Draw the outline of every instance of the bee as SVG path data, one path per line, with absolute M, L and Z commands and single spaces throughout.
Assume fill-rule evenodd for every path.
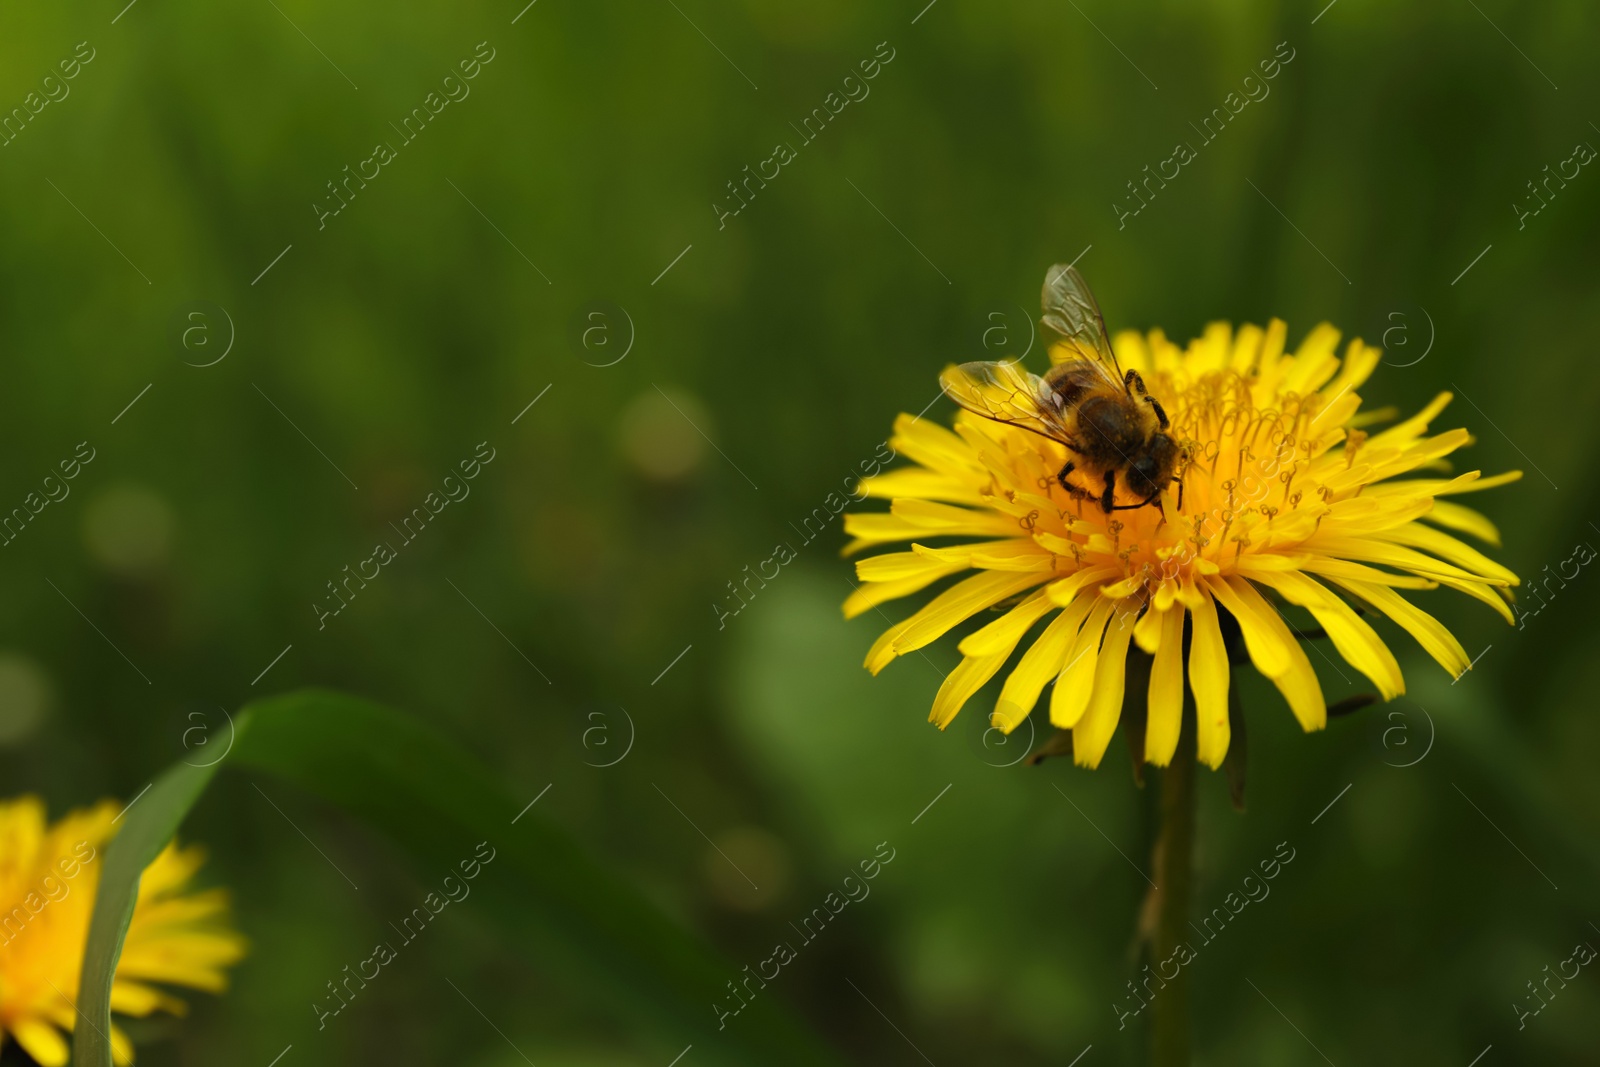
M 1178 484 L 1178 506 L 1182 508 L 1182 471 L 1190 450 L 1169 433 L 1170 421 L 1159 400 L 1150 394 L 1137 370 L 1122 371 L 1108 338 L 1100 309 L 1082 275 L 1070 264 L 1056 264 L 1048 270 L 1042 290 L 1043 326 L 1059 338 L 1059 351 L 1052 351 L 1053 365 L 1042 378 L 1019 368 L 1016 361 L 971 362 L 948 368 L 941 376 L 941 388 L 963 408 L 985 418 L 1025 429 L 1062 444 L 1070 455 L 1054 479 L 1073 498 L 1098 502 L 1104 513 L 1155 506 L 1162 491 L 1174 481 Z M 1117 504 L 1119 487 L 1137 502 Z M 1090 488 L 1067 479 L 1074 475 L 1089 482 Z

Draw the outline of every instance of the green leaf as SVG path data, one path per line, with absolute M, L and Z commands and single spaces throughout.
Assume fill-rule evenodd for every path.
M 371 702 L 329 692 L 305 691 L 257 702 L 236 715 L 236 742 L 225 762 L 235 768 L 269 772 L 352 813 L 392 839 L 427 870 L 450 869 L 485 840 L 496 853 L 471 893 L 479 914 L 504 932 L 507 944 L 547 972 L 595 993 L 618 1016 L 653 1030 L 663 1049 L 693 1044 L 696 1063 L 805 1065 L 839 1062 L 771 993 L 756 998 L 720 1031 L 713 1002 L 733 1003 L 724 984 L 742 974 L 585 853 L 567 834 L 542 823 L 502 787 L 488 769 L 416 720 Z M 127 811 L 122 828 L 108 849 L 84 960 L 79 1009 L 93 1025 L 75 1028 L 76 1063 L 110 1067 L 109 999 L 111 979 L 137 896 L 139 874 L 172 836 L 216 769 L 177 765 Z
M 135 908 L 142 872 L 161 852 L 214 775 L 217 765 L 200 767 L 179 763 L 162 775 L 143 795 L 136 797 L 118 820 L 122 824 L 105 853 L 80 975 L 74 1043 L 74 1062 L 109 1067 L 112 1063 L 110 1005 L 112 979 Z M 237 722 L 238 730 L 245 729 L 249 720 L 242 715 Z

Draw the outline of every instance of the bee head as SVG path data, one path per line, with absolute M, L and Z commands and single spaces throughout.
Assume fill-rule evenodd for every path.
M 1128 470 L 1129 489 L 1140 495 L 1149 495 L 1160 491 L 1172 477 L 1172 471 L 1180 456 L 1180 446 L 1166 433 L 1158 432 L 1152 436 L 1147 446 L 1130 462 Z
M 1153 449 L 1140 454 L 1129 466 L 1129 480 L 1134 491 L 1148 494 L 1160 487 L 1162 463 Z

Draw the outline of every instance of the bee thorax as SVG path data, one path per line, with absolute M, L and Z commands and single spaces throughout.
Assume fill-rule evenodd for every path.
M 1122 397 L 1095 396 L 1085 400 L 1078 409 L 1078 422 L 1083 431 L 1081 435 L 1091 460 L 1104 467 L 1119 467 L 1130 463 L 1136 453 L 1143 450 L 1148 439 L 1141 412 Z

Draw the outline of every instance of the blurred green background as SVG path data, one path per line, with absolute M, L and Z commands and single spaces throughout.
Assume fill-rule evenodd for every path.
M 1469 468 L 1527 470 L 1522 483 L 1473 499 L 1503 527 L 1505 563 L 1531 577 L 1600 539 L 1595 493 L 1598 174 L 1586 166 L 1534 216 L 1528 184 L 1599 138 L 1593 4 L 1470 1 L 1158 4 L 663 2 L 324 6 L 289 0 L 223 5 L 112 3 L 0 9 L 0 107 L 19 107 L 82 41 L 94 57 L 0 149 L 0 508 L 19 504 L 83 440 L 95 460 L 0 553 L 0 770 L 6 795 L 39 791 L 56 814 L 106 795 L 127 799 L 249 697 L 317 683 L 410 709 L 497 768 L 535 807 L 733 962 L 754 964 L 882 841 L 897 858 L 766 993 L 792 1006 L 850 1063 L 1039 1064 L 1142 1062 L 1143 1022 L 1118 1030 L 1154 816 L 1117 746 L 1100 771 L 1016 764 L 1027 728 L 1005 748 L 985 743 L 981 696 L 943 736 L 924 722 L 954 641 L 869 679 L 859 660 L 885 618 L 839 619 L 850 576 L 837 523 L 807 546 L 793 530 L 876 451 L 897 411 L 923 410 L 945 362 L 1024 349 L 1045 267 L 1078 256 L 1112 323 L 1190 338 L 1210 320 L 1288 319 L 1295 340 L 1321 319 L 1389 348 L 1367 403 L 1413 409 L 1442 388 L 1463 393 L 1441 421 L 1478 434 Z M 1412 693 L 1302 737 L 1272 687 L 1243 671 L 1250 729 L 1249 812 L 1234 814 L 1221 775 L 1203 775 L 1197 911 L 1212 908 L 1282 841 L 1297 858 L 1193 966 L 1201 1063 L 1332 1062 L 1460 1063 L 1593 1063 L 1600 995 L 1586 972 L 1520 1031 L 1513 1005 L 1600 923 L 1594 582 L 1586 568 L 1519 630 L 1447 591 L 1421 596 L 1481 661 L 1455 686 L 1390 627 Z M 539 962 L 510 956 L 464 904 L 320 1035 L 309 1003 L 436 880 L 351 820 L 283 786 L 228 773 L 187 823 L 255 946 L 226 997 L 191 996 L 191 1018 L 134 1023 L 144 1064 L 265 1063 L 293 1041 L 292 1063 L 523 1063 L 472 1004 L 538 1065 L 666 1064 L 684 1045 Z M 324 630 L 311 605 L 484 440 L 495 461 Z M 493 59 L 411 144 L 391 130 L 485 40 Z M 1211 144 L 1192 130 L 1282 43 L 1294 57 Z M 800 555 L 722 630 L 712 603 L 785 540 Z M 809 145 L 792 129 L 877 50 L 894 57 Z M 321 230 L 313 205 L 381 140 L 398 155 Z M 1199 155 L 1119 230 L 1116 203 L 1183 140 Z M 719 230 L 716 204 L 782 141 L 798 156 Z M 284 814 L 362 887 L 353 892 Z M 1330 698 L 1355 689 L 1324 669 Z

